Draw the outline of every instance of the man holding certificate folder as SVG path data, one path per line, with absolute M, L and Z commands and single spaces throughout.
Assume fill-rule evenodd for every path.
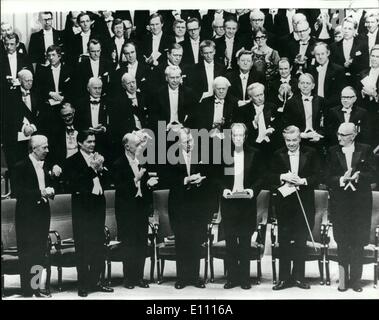
M 310 289 L 309 284 L 305 282 L 304 276 L 305 272 L 306 243 L 309 231 L 313 227 L 315 214 L 314 191 L 318 184 L 320 168 L 319 159 L 315 150 L 306 146 L 300 146 L 300 131 L 298 127 L 292 125 L 287 127 L 282 131 L 286 146 L 276 151 L 273 156 L 272 160 L 270 176 L 270 182 L 274 189 L 277 189 L 276 215 L 278 222 L 278 234 L 280 246 L 279 257 L 279 283 L 273 287 L 273 290 L 281 290 L 292 286 L 296 286 L 303 289 Z M 291 260 L 293 260 L 293 267 L 291 273 Z

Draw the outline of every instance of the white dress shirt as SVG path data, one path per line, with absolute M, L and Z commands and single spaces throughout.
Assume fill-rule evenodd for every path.
M 39 188 L 41 191 L 45 189 L 46 188 L 45 181 L 45 176 L 43 168 L 44 162 L 45 161 L 39 161 L 31 154 L 29 154 L 29 159 L 31 160 L 37 176 Z
M 118 60 L 120 59 L 121 51 L 123 45 L 125 41 L 124 37 L 120 38 L 117 38 L 117 36 L 114 40 L 116 46 L 117 52 L 117 56 Z
M 174 90 L 173 91 L 170 87 L 168 88 L 169 92 L 170 111 L 170 123 L 175 122 L 173 121 L 179 122 L 178 115 L 178 106 L 179 94 L 179 90 L 178 88 Z
M 10 67 L 11 75 L 13 79 L 16 79 L 17 77 L 17 53 L 16 51 L 12 54 L 8 54 L 8 59 Z
M 191 45 L 194 58 L 195 64 L 199 63 L 198 62 L 199 52 L 199 47 L 200 39 L 195 40 L 191 39 L 190 40 Z
M 350 54 L 353 44 L 354 38 L 352 38 L 348 40 L 343 39 L 342 41 L 343 49 L 344 59 L 345 57 L 345 62 L 349 60 L 350 58 Z
M 83 54 L 88 53 L 88 51 L 87 44 L 88 44 L 91 32 L 91 31 L 86 32 L 88 33 L 81 32 L 82 42 L 82 50 Z
M 133 159 L 130 155 L 125 152 L 126 157 L 133 172 L 135 178 L 134 179 L 135 185 L 137 189 L 137 193 L 136 193 L 135 197 L 142 197 L 141 182 L 141 180 L 136 181 L 136 178 L 140 171 L 138 167 L 139 163 L 138 159 L 136 158 Z
M 25 90 L 25 89 L 21 87 L 22 99 L 24 103 L 29 109 L 31 111 L 32 111 L 32 107 L 31 100 L 30 92 L 29 90 Z
M 344 122 L 348 123 L 349 121 L 350 123 L 350 120 L 352 108 L 342 108 L 342 112 L 344 113 Z
M 135 79 L 136 75 L 136 74 L 138 66 L 138 61 L 134 61 L 136 62 L 133 64 L 128 64 L 128 73 L 132 75 Z
M 374 87 L 376 86 L 376 82 L 378 81 L 379 71 L 379 67 L 377 68 L 373 68 L 371 67 L 369 71 L 368 78 L 369 83 Z
M 94 104 L 96 103 L 90 103 L 91 111 L 91 123 L 93 128 L 97 127 L 99 123 L 99 113 L 100 103 Z
M 318 96 L 324 97 L 324 88 L 326 72 L 328 65 L 329 61 L 327 61 L 322 67 L 321 65 L 317 67 L 318 75 Z
M 214 72 L 214 62 L 208 63 L 204 60 L 204 63 L 206 75 L 207 79 L 208 93 L 212 93 L 213 91 Z
M 152 38 L 152 52 L 159 52 L 159 47 L 161 39 L 163 32 L 161 31 L 158 35 L 154 35 L 153 33 Z
M 295 152 L 288 151 L 288 152 L 290 163 L 291 172 L 297 175 L 298 175 L 299 163 L 299 161 L 300 153 L 298 148 Z
M 355 146 L 354 143 L 347 147 L 342 147 L 342 151 L 345 155 L 346 162 L 348 170 L 351 169 L 352 165 L 352 156 L 355 150 Z
M 264 139 L 267 142 L 271 141 L 270 140 L 268 136 L 266 134 L 266 128 L 263 110 L 265 105 L 257 106 L 254 104 L 255 111 L 258 116 L 258 122 L 257 126 L 253 121 L 254 128 L 258 129 L 258 136 L 256 140 L 257 143 L 261 143 Z
M 244 152 L 243 150 L 239 152 L 234 151 L 234 182 L 232 192 L 242 192 L 244 189 Z
M 191 164 L 191 152 L 189 152 L 187 153 L 183 148 L 182 150 L 182 154 L 185 161 L 186 169 L 188 178 L 191 174 L 190 168 Z M 185 180 L 186 182 L 186 179 Z
M 61 64 L 60 63 L 57 67 L 51 66 L 51 68 L 53 76 L 55 91 L 55 92 L 59 92 L 59 80 L 61 68 Z
M 313 130 L 312 115 L 312 103 L 313 97 L 311 96 L 306 96 L 302 95 L 302 99 L 304 108 L 305 115 L 306 125 L 305 131 L 309 130 Z M 309 101 L 306 101 L 307 100 Z
M 215 100 L 214 108 L 214 112 L 213 123 L 220 123 L 223 117 L 224 100 L 223 99 L 221 100 L 217 98 Z
M 67 150 L 66 154 L 66 158 L 70 157 L 78 151 L 77 137 L 78 131 L 73 128 L 73 126 L 68 126 L 66 132 L 66 150 Z M 70 132 L 67 132 L 67 130 L 70 130 Z
M 54 44 L 53 35 L 53 31 L 51 28 L 50 30 L 46 31 L 48 30 L 43 30 L 44 38 L 45 51 L 46 51 L 48 47 Z
M 249 74 L 250 73 L 245 73 L 245 74 L 241 72 L 240 75 L 241 82 L 242 86 L 243 99 L 241 100 L 245 100 L 246 91 L 247 85 Z
M 226 53 L 225 51 L 226 56 L 230 64 L 231 58 L 232 60 L 233 47 L 234 41 L 234 37 L 232 38 L 225 37 L 226 49 Z
M 99 64 L 100 60 L 94 60 L 90 59 L 90 63 L 93 76 L 94 77 L 99 77 Z

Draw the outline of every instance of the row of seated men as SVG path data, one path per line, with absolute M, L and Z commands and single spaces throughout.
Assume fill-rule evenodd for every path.
M 100 275 L 104 267 L 105 180 L 112 178 L 115 188 L 115 210 L 117 225 L 117 238 L 122 242 L 125 288 L 132 289 L 136 286 L 148 288 L 148 284 L 143 278 L 146 255 L 148 219 L 152 206 L 152 190 L 156 188 L 169 188 L 168 211 L 171 226 L 175 236 L 176 266 L 176 289 L 182 289 L 189 285 L 205 289 L 205 282 L 199 279 L 199 270 L 202 248 L 213 213 L 220 208 L 225 232 L 227 281 L 223 288 L 230 289 L 239 285 L 243 289 L 250 289 L 249 249 L 257 218 L 257 197 L 267 181 L 270 189 L 278 193 L 276 207 L 280 248 L 279 263 L 279 281 L 272 290 L 281 290 L 295 286 L 301 289 L 311 289 L 305 278 L 306 242 L 315 220 L 315 204 L 314 191 L 319 185 L 321 172 L 320 157 L 315 149 L 300 143 L 302 139 L 300 129 L 292 124 L 281 132 L 286 145 L 273 153 L 269 164 L 262 151 L 247 145 L 248 128 L 244 123 L 233 123 L 225 138 L 232 146 L 223 156 L 220 166 L 208 165 L 200 160 L 199 149 L 194 138 L 195 131 L 182 127 L 175 129 L 175 135 L 178 139 L 171 147 L 175 147 L 176 152 L 167 152 L 167 171 L 152 172 L 151 162 L 144 163 L 142 155 L 145 149 L 150 149 L 146 133 L 142 131 L 126 133 L 122 139 L 124 154 L 109 166 L 105 166 L 104 157 L 95 151 L 96 135 L 92 130 L 79 131 L 77 138 L 80 150 L 68 158 L 62 166 L 48 164 L 49 142 L 44 135 L 33 135 L 30 140 L 30 153 L 14 167 L 14 192 L 17 200 L 15 223 L 17 242 L 21 265 L 21 286 L 24 296 L 46 297 L 51 294 L 31 287 L 33 265 L 43 265 L 50 222 L 49 200 L 54 201 L 57 178 L 62 177 L 71 195 L 71 207 L 77 271 L 78 275 L 78 296 L 85 297 L 91 292 L 98 291 L 112 293 L 113 289 L 104 285 L 101 281 Z M 350 288 L 361 293 L 363 247 L 368 243 L 372 210 L 372 196 L 371 185 L 374 181 L 377 170 L 372 149 L 369 145 L 355 142 L 358 133 L 355 124 L 346 121 L 338 127 L 338 144 L 329 148 L 325 175 L 330 194 L 330 210 L 335 239 L 338 245 L 339 279 L 338 291 L 345 291 Z

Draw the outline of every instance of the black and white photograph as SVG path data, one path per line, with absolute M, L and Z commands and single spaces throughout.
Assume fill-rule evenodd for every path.
M 1 300 L 144 300 L 144 307 L 137 318 L 195 318 L 200 315 L 223 316 L 236 314 L 235 300 L 379 300 L 379 1 L 228 1 L 222 0 L 192 1 L 1 0 L 0 67 L 1 153 Z

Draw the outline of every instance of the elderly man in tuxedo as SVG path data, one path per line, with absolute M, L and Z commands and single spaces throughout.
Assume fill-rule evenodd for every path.
M 221 187 L 223 191 L 223 196 L 221 203 L 222 224 L 224 224 L 226 244 L 226 258 L 227 282 L 224 286 L 226 290 L 234 287 L 240 285 L 242 289 L 250 289 L 250 269 L 249 250 L 251 242 L 251 238 L 256 226 L 257 207 L 256 200 L 262 186 L 263 166 L 263 160 L 260 152 L 256 149 L 245 147 L 246 127 L 243 123 L 234 123 L 231 127 L 231 138 L 233 142 L 233 156 L 234 162 L 230 165 L 225 165 L 223 175 L 221 178 Z M 229 198 L 236 193 L 246 193 L 244 198 Z
M 315 210 L 314 197 L 314 190 L 318 185 L 318 181 L 320 166 L 318 156 L 315 150 L 309 147 L 300 145 L 301 137 L 299 128 L 295 126 L 289 126 L 282 131 L 286 146 L 276 151 L 272 156 L 271 171 L 269 175 L 269 179 L 272 186 L 278 192 L 276 203 L 276 212 L 278 223 L 278 234 L 280 246 L 279 259 L 279 283 L 273 287 L 273 290 L 281 290 L 292 286 L 296 286 L 302 289 L 310 289 L 309 284 L 305 282 L 305 266 L 306 244 L 308 233 L 306 221 L 308 221 L 311 230 L 314 223 Z M 304 210 L 302 208 L 297 196 L 301 199 Z M 291 260 L 293 260 L 293 267 L 291 273 Z
M 135 285 L 147 289 L 149 286 L 147 281 L 143 280 L 145 260 L 146 258 L 148 227 L 148 218 L 152 204 L 152 195 L 151 188 L 158 183 L 158 177 L 149 177 L 146 166 L 140 164 L 138 159 L 143 141 L 136 133 L 128 133 L 123 136 L 122 143 L 125 152 L 113 165 L 113 173 L 116 191 L 115 198 L 115 211 L 117 223 L 117 230 L 118 238 L 121 242 L 124 248 L 124 284 L 126 288 L 133 289 Z
M 104 158 L 101 154 L 94 152 L 96 138 L 94 133 L 89 130 L 81 130 L 77 136 L 77 140 L 79 147 L 79 151 L 67 159 L 65 164 L 64 171 L 65 177 L 71 197 L 73 230 L 75 245 L 75 252 L 77 260 L 78 284 L 78 295 L 81 297 L 86 297 L 90 291 L 113 292 L 113 289 L 103 285 L 100 280 L 100 276 L 105 267 L 104 260 L 104 245 L 105 237 L 104 233 L 105 217 L 105 199 L 104 192 L 107 169 L 103 166 Z
M 339 102 L 339 94 L 344 86 L 346 81 L 343 67 L 330 61 L 329 58 L 330 54 L 330 50 L 328 44 L 321 42 L 317 42 L 314 47 L 314 54 L 317 64 L 313 65 L 309 69 L 309 71 L 313 76 L 315 80 L 315 86 L 314 90 L 318 96 L 324 98 L 325 102 L 325 107 L 328 109 L 336 106 Z
M 14 193 L 17 200 L 16 204 L 15 223 L 17 242 L 17 247 L 19 254 L 21 266 L 20 277 L 21 275 L 21 286 L 22 292 L 25 297 L 30 297 L 34 295 L 38 297 L 45 297 L 50 295 L 49 292 L 45 292 L 31 287 L 33 272 L 33 266 L 37 265 L 42 266 L 46 265 L 47 244 L 50 222 L 50 214 L 49 199 L 53 199 L 55 194 L 53 186 L 52 176 L 61 174 L 61 169 L 55 165 L 50 173 L 47 172 L 51 169 L 46 166 L 45 159 L 49 151 L 47 138 L 42 135 L 34 135 L 30 140 L 30 145 L 31 153 L 15 166 L 14 175 Z M 39 288 L 41 284 L 37 282 Z
M 32 33 L 30 38 L 29 47 L 29 55 L 32 63 L 42 64 L 46 64 L 46 58 L 45 54 L 47 49 L 52 45 L 60 46 L 62 50 L 64 39 L 62 31 L 57 30 L 53 28 L 53 13 L 49 11 L 39 12 L 38 19 L 42 27 L 40 31 Z
M 194 150 L 194 140 L 189 128 L 182 128 L 179 132 L 179 155 L 176 159 L 177 163 L 169 166 L 169 182 L 170 190 L 168 202 L 168 210 L 171 226 L 175 235 L 177 280 L 175 284 L 175 289 L 181 289 L 188 285 L 193 285 L 199 288 L 205 288 L 204 280 L 199 280 L 199 273 L 202 245 L 206 241 L 207 223 L 209 222 L 208 189 L 208 183 L 204 165 L 199 163 L 199 159 Z
M 359 106 L 357 102 L 357 94 L 355 88 L 348 86 L 341 91 L 340 101 L 340 105 L 337 106 L 330 109 L 326 119 L 327 143 L 331 146 L 338 144 L 337 130 L 342 123 L 346 123 L 350 122 L 355 124 L 357 129 L 357 134 L 356 141 L 362 143 L 369 143 L 370 139 L 370 133 L 372 129 L 370 126 L 369 117 L 367 110 Z
M 349 287 L 357 292 L 361 292 L 362 288 L 361 281 L 363 260 L 363 248 L 369 242 L 372 207 L 372 198 L 371 183 L 374 183 L 375 179 L 376 169 L 374 155 L 370 146 L 354 142 L 357 135 L 356 126 L 352 123 L 342 123 L 339 127 L 337 132 L 339 145 L 334 146 L 329 149 L 327 165 L 327 182 L 330 194 L 330 210 L 334 237 L 337 243 L 337 248 L 339 268 L 339 282 L 338 291 L 346 291 Z

